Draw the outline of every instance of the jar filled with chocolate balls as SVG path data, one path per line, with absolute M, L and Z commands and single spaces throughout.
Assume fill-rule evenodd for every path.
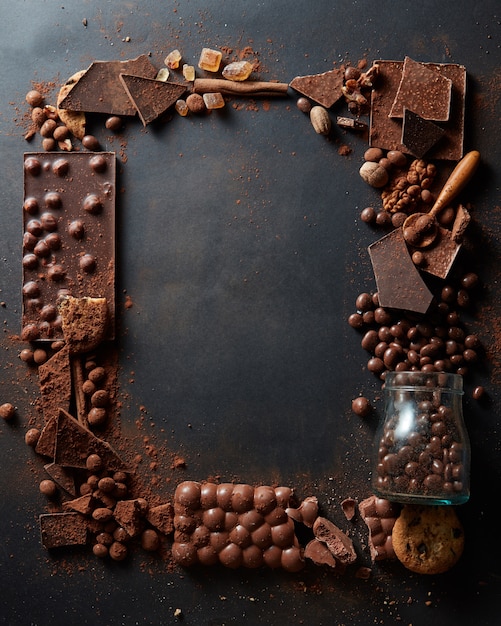
M 376 458 L 372 482 L 373 489 L 378 496 L 397 502 L 437 505 L 456 505 L 464 503 L 469 499 L 470 446 L 462 410 L 463 380 L 461 375 L 442 372 L 388 372 L 384 383 L 385 406 L 384 417 L 376 435 Z

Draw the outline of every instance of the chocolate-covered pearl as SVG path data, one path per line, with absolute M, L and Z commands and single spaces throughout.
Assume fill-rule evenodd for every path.
M 373 301 L 371 295 L 367 293 L 362 293 L 357 297 L 356 302 L 356 306 L 357 310 L 364 311 L 369 310 L 373 308 Z
M 91 135 L 85 135 L 82 139 L 82 145 L 87 149 L 91 151 L 97 151 L 100 149 L 100 145 L 98 140 L 95 136 Z
M 118 116 L 111 116 L 106 120 L 105 125 L 106 129 L 113 131 L 111 132 L 116 132 L 122 129 L 123 123 L 122 119 Z

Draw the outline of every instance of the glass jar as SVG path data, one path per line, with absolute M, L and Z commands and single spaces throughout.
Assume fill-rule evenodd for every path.
M 383 498 L 404 503 L 455 505 L 465 503 L 469 498 L 470 446 L 462 411 L 463 380 L 461 375 L 435 372 L 387 372 L 384 388 L 385 404 L 384 419 L 380 425 L 376 437 L 376 458 L 372 484 L 375 494 Z

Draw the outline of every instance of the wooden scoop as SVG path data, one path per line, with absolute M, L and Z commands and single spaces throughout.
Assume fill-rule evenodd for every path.
M 477 168 L 480 158 L 480 153 L 477 151 L 470 151 L 461 159 L 452 172 L 432 208 L 428 213 L 415 213 L 407 217 L 403 225 L 403 230 L 404 238 L 408 244 L 418 248 L 426 247 L 432 244 L 436 237 L 437 233 L 437 226 L 436 215 L 456 197 L 470 179 Z

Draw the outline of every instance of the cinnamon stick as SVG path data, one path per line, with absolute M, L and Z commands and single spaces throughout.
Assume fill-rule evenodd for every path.
M 203 94 L 203 93 L 216 92 L 229 95 L 254 96 L 281 96 L 286 95 L 288 88 L 288 83 L 261 81 L 247 81 L 237 82 L 224 79 L 200 78 L 194 80 L 193 88 L 193 92 Z

